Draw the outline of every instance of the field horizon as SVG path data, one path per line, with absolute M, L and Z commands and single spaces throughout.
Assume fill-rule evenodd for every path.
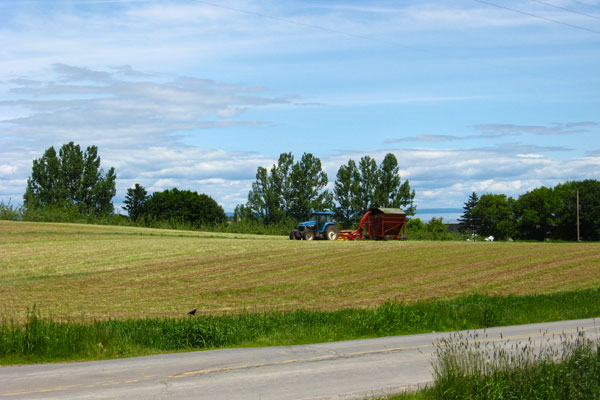
M 0 309 L 4 318 L 22 322 L 33 305 L 45 315 L 60 319 L 98 320 L 155 317 L 180 318 L 192 309 L 198 309 L 198 313 L 212 315 L 252 312 L 291 311 L 300 309 L 329 311 L 352 307 L 359 308 L 377 307 L 387 302 L 410 303 L 456 298 L 473 294 L 490 295 L 526 295 L 567 291 L 600 287 L 600 243 L 546 243 L 397 242 L 359 241 L 355 242 L 291 241 L 284 237 L 91 225 L 0 221 L 0 283 L 3 293 Z

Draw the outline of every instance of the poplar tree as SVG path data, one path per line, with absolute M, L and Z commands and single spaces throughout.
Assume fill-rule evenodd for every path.
M 342 165 L 339 169 L 336 176 L 336 180 L 334 188 L 334 198 L 337 204 L 334 208 L 337 220 L 345 227 L 349 227 L 355 223 L 360 211 L 359 195 L 360 187 L 360 174 L 357 166 L 354 160 L 350 159 L 347 165 Z
M 115 184 L 116 176 L 113 167 L 105 174 L 100 166 L 101 161 L 96 146 L 88 146 L 84 153 L 79 146 L 70 141 L 60 148 L 58 156 L 54 147 L 48 148 L 41 158 L 33 160 L 32 173 L 27 182 L 27 188 L 24 197 L 24 206 L 28 209 L 34 209 L 48 207 L 76 207 L 82 214 L 99 215 L 112 214 L 115 210 L 111 201 L 116 193 Z
M 369 156 L 363 156 L 360 160 L 358 165 L 360 177 L 360 187 L 358 193 L 358 203 L 360 207 L 360 212 L 366 212 L 370 207 L 375 206 L 375 199 L 378 177 L 377 168 L 377 164 L 375 160 Z
M 290 153 L 282 153 L 278 159 L 278 163 L 273 165 L 270 171 L 263 167 L 257 167 L 256 179 L 248 195 L 248 200 L 245 206 L 237 207 L 238 217 L 252 215 L 267 225 L 279 223 L 288 218 L 293 218 L 299 220 L 305 219 L 312 210 L 320 210 L 333 207 L 332 193 L 324 189 L 328 182 L 327 174 L 322 170 L 321 160 L 309 153 L 304 153 L 300 161 L 294 163 L 294 156 Z
M 294 164 L 290 175 L 292 186 L 292 197 L 290 207 L 290 216 L 299 220 L 304 220 L 315 210 L 331 209 L 333 205 L 333 196 L 329 191 L 324 189 L 328 183 L 328 179 L 327 174 L 323 171 L 320 159 L 309 153 L 304 153 L 300 161 Z

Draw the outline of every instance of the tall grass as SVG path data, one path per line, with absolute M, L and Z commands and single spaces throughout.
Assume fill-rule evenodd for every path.
M 433 364 L 435 381 L 432 386 L 414 394 L 408 393 L 388 397 L 388 400 L 428 400 L 433 399 L 456 400 L 503 400 L 507 399 L 538 400 L 584 400 L 600 398 L 600 344 L 585 338 L 582 331 L 575 337 L 563 336 L 561 345 L 553 346 L 547 342 L 536 345 L 532 340 L 508 346 L 500 343 L 492 343 L 481 341 L 477 335 L 466 336 L 457 334 L 441 341 L 436 346 L 436 360 Z
M 452 338 L 439 344 L 437 348 L 437 362 L 434 366 L 435 384 L 430 391 L 431 398 L 458 399 L 563 399 L 567 400 L 600 398 L 600 356 L 598 352 L 599 345 L 589 340 L 581 332 L 575 338 L 563 337 L 561 346 L 556 347 L 543 343 L 539 348 L 530 340 L 526 342 L 513 345 L 509 348 L 500 344 L 484 345 L 475 338 Z
M 42 316 L 37 307 L 30 310 L 24 325 L 5 318 L 0 324 L 0 364 L 111 358 L 173 351 L 238 346 L 288 345 L 382 336 L 480 328 L 494 326 L 600 316 L 600 289 L 575 292 L 548 295 L 495 297 L 471 296 L 454 300 L 422 303 L 407 305 L 388 303 L 372 309 L 346 309 L 329 312 L 300 310 L 288 312 L 248 313 L 234 315 L 210 316 L 199 315 L 176 319 L 149 319 L 109 320 L 90 322 L 71 320 L 59 320 Z

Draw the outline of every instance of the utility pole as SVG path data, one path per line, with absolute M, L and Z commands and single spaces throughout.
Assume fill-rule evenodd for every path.
M 580 230 L 579 213 L 580 209 L 579 202 L 579 190 L 577 190 L 577 242 L 580 242 Z

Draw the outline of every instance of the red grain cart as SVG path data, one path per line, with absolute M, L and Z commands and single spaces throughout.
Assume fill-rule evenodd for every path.
M 352 240 L 363 239 L 386 240 L 392 239 L 401 240 L 406 240 L 406 215 L 402 210 L 395 208 L 372 208 L 364 214 L 360 222 L 359 227 L 355 230 L 342 230 L 338 236 L 338 240 Z

